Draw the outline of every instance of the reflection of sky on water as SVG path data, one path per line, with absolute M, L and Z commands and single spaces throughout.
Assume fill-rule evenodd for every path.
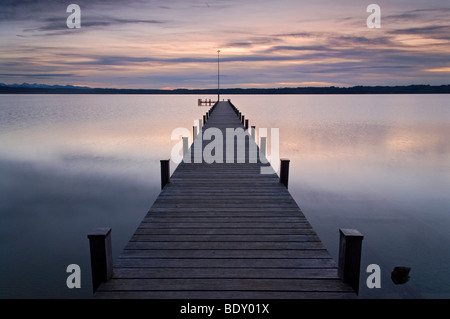
M 90 270 L 86 232 L 97 226 L 113 227 L 113 244 L 115 256 L 119 253 L 160 191 L 159 160 L 168 157 L 175 142 L 170 140 L 171 131 L 178 127 L 192 128 L 193 120 L 200 118 L 207 109 L 196 107 L 197 96 L 52 96 L 3 96 L 0 110 L 0 210 L 1 272 L 9 275 L 0 277 L 0 296 L 67 297 L 90 296 Z M 372 297 L 448 297 L 450 293 L 444 283 L 450 279 L 449 254 L 442 251 L 443 243 L 449 243 L 448 227 L 450 223 L 450 116 L 444 96 L 300 96 L 231 96 L 233 102 L 257 128 L 280 128 L 280 156 L 291 159 L 289 189 L 332 255 L 337 260 L 338 227 L 357 228 L 364 234 L 362 270 L 362 286 L 365 278 L 364 265 L 375 262 L 382 267 L 382 291 L 361 290 L 361 295 Z M 84 273 L 81 291 L 69 291 L 65 286 L 65 267 L 71 263 L 79 263 Z M 388 274 L 393 267 L 401 264 L 413 267 L 408 285 L 393 286 Z M 436 272 L 442 273 L 442 278 L 435 276 Z
M 195 113 L 199 119 L 205 110 L 196 106 L 196 98 L 177 97 L 119 96 L 6 96 L 2 97 L 0 112 L 0 212 L 1 216 L 0 233 L 1 260 L 0 297 L 87 297 L 91 292 L 89 251 L 87 233 L 97 226 L 112 226 L 114 256 L 118 255 L 160 191 L 159 159 L 169 157 L 172 145 L 171 132 L 174 128 L 192 125 Z M 65 284 L 66 277 L 65 267 L 72 263 L 80 264 L 82 271 L 82 291 L 66 289 Z
M 105 225 L 113 227 L 113 235 L 114 252 L 116 256 L 136 226 L 136 220 L 143 217 L 158 189 L 149 183 L 137 182 L 130 179 L 87 172 L 83 173 L 57 169 L 50 165 L 35 164 L 28 162 L 12 162 L 0 161 L 0 191 L 3 195 L 0 204 L 2 222 L 0 227 L 2 254 L 1 294 L 12 297 L 53 298 L 73 296 L 77 297 L 88 296 L 90 290 L 89 251 L 86 234 L 93 228 Z M 83 270 L 82 285 L 87 289 L 80 291 L 69 291 L 63 288 L 66 279 L 65 268 L 70 263 L 79 263 Z
M 422 96 L 365 96 L 236 96 L 232 98 L 234 104 L 239 105 L 252 125 L 280 128 L 280 156 L 290 158 L 290 191 L 335 259 L 338 255 L 338 228 L 356 228 L 364 234 L 361 274 L 361 295 L 366 297 L 383 298 L 441 298 L 450 296 L 450 268 L 450 253 L 442 249 L 442 245 L 449 242 L 450 206 L 450 111 L 446 95 Z M 382 271 L 382 290 L 365 289 L 365 267 L 371 263 L 380 264 Z M 400 264 L 412 266 L 411 279 L 408 285 L 395 286 L 390 279 L 390 270 Z M 275 112 L 272 105 L 278 105 Z

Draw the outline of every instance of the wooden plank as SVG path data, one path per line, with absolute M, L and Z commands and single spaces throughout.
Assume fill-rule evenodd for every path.
M 176 279 L 172 278 L 168 279 L 149 279 L 145 278 L 133 279 L 113 279 L 102 286 L 99 291 L 109 290 L 124 291 L 128 290 L 133 291 L 163 291 L 167 290 L 174 291 L 181 291 L 185 290 L 194 291 L 238 291 L 242 290 L 251 291 L 290 291 L 327 292 L 325 291 L 335 292 L 339 291 L 344 292 L 349 292 L 353 290 L 344 284 L 338 279 L 249 279 L 242 278 L 236 279 L 208 278 L 190 278 Z
M 354 298 L 354 292 L 340 291 L 336 292 L 332 291 L 323 292 L 313 291 L 294 291 L 290 292 L 270 291 L 205 291 L 191 291 L 187 290 L 181 291 L 168 290 L 164 291 L 154 291 L 150 290 L 140 291 L 105 291 L 96 292 L 96 298 L 101 299 L 183 299 L 187 300 L 198 299 L 222 299 L 226 300 L 253 299 L 267 300 L 272 299 L 279 299 L 283 300 L 290 299 L 350 299 Z
M 209 223 L 213 222 L 217 225 L 228 223 L 232 223 L 251 224 L 255 222 L 260 223 L 277 223 L 280 219 L 280 217 L 242 217 L 220 217 L 222 216 L 214 217 L 181 217 L 175 218 L 167 215 L 164 219 L 158 217 L 146 219 L 146 223 L 156 223 L 161 222 L 168 223 L 166 222 L 179 223 Z M 294 217 L 284 217 L 282 222 L 279 224 L 285 224 L 299 222 L 301 221 L 298 218 Z
M 193 249 L 188 250 L 186 249 L 182 250 L 176 249 L 170 250 L 152 249 L 154 250 L 146 249 L 126 249 L 121 253 L 121 258 L 257 258 L 271 258 L 275 259 L 280 258 L 331 258 L 325 249 L 315 250 L 258 250 L 240 249 L 242 250 L 234 249 L 223 250 Z
M 336 268 L 336 262 L 331 258 L 282 258 L 278 259 L 268 258 L 190 258 L 129 258 L 121 257 L 116 260 L 115 267 L 130 267 L 143 268 L 147 267 L 152 268 L 160 268 L 164 267 L 169 268 L 173 267 L 180 268 L 220 268 L 224 269 L 235 268 L 274 268 L 278 267 L 283 269 L 288 268 Z
M 220 235 L 312 235 L 316 233 L 310 228 L 269 228 L 271 227 L 263 228 L 251 228 L 247 227 L 233 228 L 225 228 L 227 227 L 217 228 L 206 227 L 202 228 L 178 228 L 174 227 L 170 228 L 144 228 L 140 227 L 135 231 L 135 235 L 180 235 L 184 236 L 189 235 L 207 235 L 211 234 Z
M 175 242 L 179 241 L 186 242 L 184 241 L 195 242 L 210 242 L 215 241 L 219 242 L 226 241 L 231 242 L 242 241 L 246 242 L 249 241 L 272 242 L 295 242 L 316 241 L 320 240 L 317 235 L 296 235 L 298 234 L 290 235 L 245 235 L 247 234 L 239 235 L 216 235 L 218 234 L 190 235 L 177 234 L 163 235 L 154 234 L 144 235 L 134 234 L 130 240 L 131 241 L 150 241 Z
M 279 212 L 296 212 L 301 213 L 300 209 L 294 207 L 282 208 L 275 207 L 271 209 L 264 210 L 259 207 L 247 207 L 243 209 L 239 207 L 222 207 L 213 209 L 216 210 L 223 212 L 239 212 L 243 213 L 260 212 L 274 213 Z M 156 213 L 169 214 L 175 212 L 190 212 L 194 211 L 201 212 L 208 212 L 212 211 L 212 209 L 199 206 L 199 207 L 184 208 L 180 207 L 152 207 L 148 213 Z
M 227 278 L 231 279 L 246 278 L 287 279 L 300 278 L 319 279 L 323 278 L 330 279 L 334 279 L 338 278 L 336 269 L 330 268 L 325 269 L 321 268 L 289 268 L 281 271 L 277 268 L 266 268 L 262 269 L 252 268 L 231 268 L 226 270 L 215 268 L 195 268 L 188 271 L 184 268 L 133 268 L 119 267 L 115 269 L 113 277 L 121 279 L 159 278 Z
M 189 210 L 180 209 L 179 211 L 175 211 L 158 214 L 152 211 L 144 218 L 144 222 L 154 222 L 168 220 L 180 220 L 191 219 L 197 222 L 207 222 L 204 220 L 209 218 L 209 221 L 220 222 L 226 222 L 225 219 L 231 220 L 235 222 L 245 222 L 251 220 L 262 222 L 278 222 L 283 223 L 299 221 L 300 222 L 307 223 L 305 216 L 299 212 L 288 212 L 292 214 L 284 214 L 275 214 L 269 211 L 260 210 L 260 214 L 245 211 L 241 209 L 227 213 L 220 212 L 208 213 L 214 210 L 207 210 L 204 215 L 202 211 L 195 214 L 188 214 Z M 241 211 L 241 215 L 235 214 Z
M 125 247 L 125 249 L 211 249 L 215 250 L 224 249 L 253 249 L 270 250 L 277 249 L 281 250 L 298 249 L 320 249 L 324 248 L 323 243 L 320 241 L 310 242 L 312 241 L 300 242 L 263 242 L 259 241 L 251 242 L 250 241 L 244 242 L 227 242 L 223 241 L 217 242 L 189 242 L 185 241 L 171 242 L 150 242 L 130 241 Z
M 279 222 L 274 223 L 272 222 L 256 222 L 252 223 L 246 222 L 228 222 L 214 223 L 214 221 L 204 222 L 194 222 L 196 221 L 187 222 L 182 220 L 178 221 L 172 221 L 174 220 L 167 221 L 156 220 L 149 222 L 142 222 L 138 228 L 139 229 L 171 229 L 176 228 L 181 229 L 185 228 L 192 229 L 194 228 L 199 229 L 203 228 L 210 229 L 214 228 L 217 229 L 225 228 L 228 229 L 250 229 L 254 228 L 259 229 L 300 229 L 311 228 L 310 224 L 306 223 L 298 222 L 294 223 L 284 222 L 285 223 Z

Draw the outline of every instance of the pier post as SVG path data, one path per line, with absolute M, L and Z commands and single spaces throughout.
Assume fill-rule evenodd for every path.
M 112 249 L 111 238 L 111 228 L 107 227 L 103 228 L 97 228 L 91 231 L 88 235 L 90 246 L 91 269 L 92 275 L 93 292 L 95 292 L 101 283 L 107 281 L 112 277 L 113 269 Z
M 265 157 L 266 155 L 266 137 L 260 137 L 260 153 L 262 153 Z
M 161 189 L 163 189 L 166 184 L 170 183 L 170 160 L 166 159 L 168 160 L 160 160 L 161 172 Z
M 339 251 L 338 274 L 342 281 L 349 284 L 355 291 L 358 295 L 359 290 L 360 268 L 361 257 L 362 241 L 364 237 L 358 230 L 354 229 L 339 229 L 340 236 Z
M 188 137 L 182 137 L 183 149 L 183 156 L 187 153 L 189 149 L 188 142 Z
M 289 170 L 289 166 L 290 160 L 288 159 L 281 159 L 280 170 L 280 183 L 282 183 L 287 189 L 288 187 Z
M 249 126 L 249 121 L 247 118 L 245 121 L 245 127 L 244 125 L 245 130 L 248 130 Z

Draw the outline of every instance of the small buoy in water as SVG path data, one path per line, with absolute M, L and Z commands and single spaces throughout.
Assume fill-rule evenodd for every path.
M 411 269 L 410 267 L 400 266 L 396 266 L 391 273 L 391 278 L 395 285 L 396 284 L 403 284 L 409 281 L 409 273 Z

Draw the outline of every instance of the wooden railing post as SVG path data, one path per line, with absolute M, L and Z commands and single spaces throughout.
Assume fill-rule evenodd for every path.
M 197 130 L 197 126 L 194 125 L 193 128 L 193 140 L 195 140 L 198 134 Z
M 289 170 L 289 166 L 290 160 L 288 159 L 281 159 L 280 168 L 280 183 L 282 183 L 287 188 L 288 188 Z
M 166 159 L 168 160 L 160 160 L 161 166 L 161 189 L 163 189 L 166 184 L 170 183 L 170 160 Z
M 355 291 L 358 295 L 359 290 L 360 268 L 362 244 L 362 241 L 364 237 L 358 230 L 354 229 L 339 229 L 340 237 L 339 249 L 339 253 L 338 274 L 342 281 L 349 284 Z
M 260 153 L 265 156 L 266 156 L 266 137 L 260 137 Z
M 92 277 L 93 291 L 95 292 L 101 283 L 107 281 L 112 277 L 113 269 L 112 249 L 111 238 L 111 228 L 106 227 L 104 228 L 97 228 L 91 231 L 88 235 L 90 245 L 90 249 L 91 267 Z
M 182 137 L 183 149 L 183 156 L 188 152 L 189 148 L 188 141 L 188 137 Z

